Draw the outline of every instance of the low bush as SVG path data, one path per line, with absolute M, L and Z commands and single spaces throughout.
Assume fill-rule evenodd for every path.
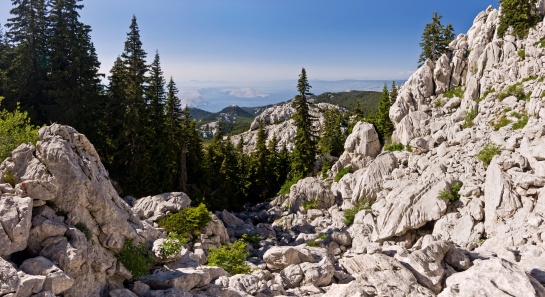
M 92 232 L 84 223 L 80 222 L 76 224 L 75 227 L 82 232 L 85 236 L 87 240 L 91 240 L 92 238 Z
M 318 200 L 317 199 L 314 199 L 310 200 L 305 200 L 302 204 L 303 208 L 308 211 L 308 210 L 317 208 L 318 204 Z
M 524 128 L 528 122 L 529 118 L 527 115 L 522 115 L 519 119 L 518 117 L 518 121 L 514 123 L 512 127 L 514 131 L 515 130 L 516 130 Z
M 545 48 L 545 38 L 544 38 L 542 39 L 541 39 L 535 43 L 534 44 L 534 45 L 539 47 L 541 48 Z
M 250 244 L 258 244 L 261 239 L 261 238 L 260 234 L 254 233 L 256 234 L 250 234 L 246 233 L 242 235 L 241 240 L 242 240 Z
M 251 268 L 246 262 L 247 257 L 250 255 L 246 250 L 248 243 L 242 240 L 238 240 L 232 244 L 222 246 L 216 249 L 212 248 L 209 255 L 208 260 L 208 266 L 216 266 L 220 267 L 224 269 L 232 275 L 241 274 L 247 274 L 251 272 Z
M 400 143 L 390 142 L 392 143 L 389 143 L 384 146 L 384 150 L 387 151 L 402 151 L 404 149 L 404 145 Z
M 494 123 L 492 123 L 492 127 L 493 126 L 495 131 L 497 131 L 501 128 L 508 125 L 508 124 L 512 122 L 504 115 L 503 115 Z
M 328 238 L 329 236 L 329 234 L 325 233 L 321 233 L 317 235 L 317 239 L 322 240 L 324 240 Z
M 310 241 L 306 243 L 307 246 L 312 247 L 320 247 L 320 243 L 316 241 Z
M 443 96 L 450 99 L 455 97 L 462 98 L 463 98 L 463 90 L 462 86 L 458 86 L 457 88 L 450 90 L 444 93 Z
M 183 246 L 187 243 L 187 239 L 178 234 L 174 232 L 168 234 L 166 238 L 164 240 L 159 250 L 159 254 L 161 259 L 167 259 L 176 254 L 180 252 Z
M 485 146 L 478 154 L 477 156 L 478 160 L 482 161 L 485 166 L 489 165 L 493 157 L 501 153 L 500 147 L 494 143 L 489 143 L 485 145 Z
M 147 247 L 146 243 L 142 243 L 136 246 L 131 240 L 127 239 L 124 243 L 122 250 L 118 253 L 117 257 L 120 262 L 132 273 L 133 279 L 137 279 L 145 275 L 149 274 L 149 271 L 153 265 L 154 261 Z
M 175 233 L 183 237 L 187 237 L 199 234 L 199 230 L 208 224 L 212 220 L 211 213 L 202 202 L 198 207 L 188 208 L 182 210 L 176 213 L 171 214 L 157 221 L 159 227 L 164 228 L 169 233 Z
M 345 175 L 349 173 L 353 173 L 352 168 L 350 167 L 346 167 L 337 172 L 337 173 L 334 178 L 335 183 L 336 182 L 340 181 L 341 178 Z
M 494 89 L 492 89 L 487 91 L 477 100 L 477 104 L 478 103 L 487 98 L 489 94 L 490 95 L 492 93 L 496 92 L 496 90 Z
M 467 112 L 466 113 L 464 119 L 464 123 L 462 124 L 462 128 L 468 128 L 473 126 L 474 124 L 473 120 L 475 119 L 478 114 L 478 110 L 477 108 L 473 108 L 471 111 Z
M 519 57 L 523 60 L 525 59 L 525 49 L 520 49 L 517 53 Z
M 437 99 L 434 103 L 434 107 L 437 108 L 441 107 L 441 105 L 442 107 L 444 103 L 441 99 Z
M 3 176 L 2 178 L 4 183 L 8 183 L 9 184 L 13 187 L 15 187 L 16 183 L 17 183 L 17 179 L 15 175 L 10 171 L 6 171 Z
M 527 95 L 524 91 L 522 84 L 522 82 L 520 82 L 509 86 L 505 89 L 505 90 L 498 94 L 498 99 L 501 101 L 508 97 L 513 96 L 514 96 L 519 100 L 526 100 Z
M 344 222 L 346 226 L 347 226 L 351 225 L 354 221 L 356 214 L 362 210 L 370 210 L 372 206 L 372 204 L 370 203 L 366 203 L 364 198 L 362 196 L 358 202 L 353 208 L 347 209 L 344 212 Z
M 459 192 L 461 188 L 461 184 L 459 182 L 455 182 L 452 186 L 445 190 L 441 191 L 438 198 L 442 200 L 457 201 L 460 197 Z
M 292 186 L 298 182 L 301 178 L 302 177 L 297 176 L 295 177 L 294 177 L 285 181 L 280 190 L 278 193 L 278 195 L 287 195 L 290 193 L 291 187 Z
M 0 162 L 11 155 L 11 152 L 21 144 L 30 142 L 35 145 L 38 139 L 38 131 L 39 127 L 31 124 L 27 112 L 21 112 L 18 104 L 17 107 L 13 112 L 9 112 L 3 109 L 0 113 Z M 0 103 L 2 98 L 0 97 Z

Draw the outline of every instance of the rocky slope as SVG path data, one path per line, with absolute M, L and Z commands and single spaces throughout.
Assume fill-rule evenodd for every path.
M 94 149 L 84 136 L 70 128 L 57 125 L 42 128 L 37 146 L 22 145 L 1 165 L 0 230 L 0 296 L 323 296 L 327 297 L 370 296 L 545 296 L 545 98 L 544 70 L 545 52 L 538 42 L 545 37 L 545 24 L 540 23 L 524 41 L 509 37 L 497 39 L 498 11 L 489 8 L 477 16 L 468 34 L 461 35 L 450 45 L 452 52 L 436 62 L 428 61 L 403 86 L 390 114 L 396 128 L 394 140 L 410 147 L 410 151 L 383 152 L 372 124 L 358 123 L 345 143 L 345 152 L 331 170 L 328 178 L 308 177 L 291 187 L 290 194 L 236 214 L 225 211 L 215 213 L 214 220 L 201 230 L 201 236 L 188 244 L 174 257 L 156 265 L 151 275 L 130 283 L 131 275 L 115 257 L 126 239 L 145 243 L 156 252 L 166 234 L 154 225 L 159 218 L 189 206 L 190 200 L 184 193 L 170 193 L 134 200 L 129 197 L 121 199 L 114 190 Z M 240 238 L 244 234 L 257 234 L 261 240 L 250 246 L 252 274 L 231 276 L 221 268 L 206 266 L 208 249 Z M 289 107 L 264 112 L 260 119 L 271 124 L 268 131 L 289 121 Z M 498 153 L 486 165 L 478 159 L 479 152 L 489 143 L 498 145 Z M 364 205 L 349 225 L 343 217 L 351 208 Z M 333 176 L 348 165 L 354 170 L 334 183 Z M 459 87 L 463 95 L 447 98 L 446 93 Z M 445 193 L 460 197 L 452 200 L 438 199 Z M 450 193 L 456 184 L 460 185 L 459 193 Z M 251 131 L 243 136 L 251 144 Z

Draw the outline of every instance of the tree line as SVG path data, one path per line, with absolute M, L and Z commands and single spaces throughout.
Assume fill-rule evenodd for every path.
M 296 111 L 294 118 L 298 130 L 294 139 L 295 149 L 290 153 L 285 147 L 280 147 L 275 136 L 270 142 L 262 122 L 257 132 L 256 150 L 248 154 L 244 153 L 242 141 L 235 145 L 219 131 L 210 143 L 204 144 L 187 107 L 182 106 L 173 77 L 166 79 L 162 70 L 159 52 L 156 51 L 150 64 L 140 38 L 140 32 L 136 17 L 132 18 L 123 49 L 111 68 L 106 85 L 102 84 L 103 75 L 99 73 L 100 64 L 90 37 L 91 27 L 80 21 L 79 13 L 83 8 L 80 0 L 12 0 L 11 16 L 6 24 L 7 32 L 0 31 L 0 97 L 4 97 L 2 108 L 13 111 L 19 107 L 28 114 L 33 124 L 42 125 L 55 122 L 72 126 L 87 136 L 95 146 L 111 176 L 128 195 L 140 196 L 172 191 L 185 191 L 197 202 L 205 202 L 210 209 L 239 209 L 246 203 L 262 202 L 273 196 L 287 183 L 316 173 L 316 160 L 321 156 L 340 156 L 350 123 L 362 119 L 357 112 L 351 116 L 334 109 L 325 110 L 325 128 L 318 132 L 309 111 L 310 88 L 306 71 L 302 69 L 297 85 L 298 93 L 292 103 Z M 388 116 L 391 97 L 385 85 L 385 93 L 377 114 L 368 120 L 374 123 L 382 139 L 387 140 L 392 129 Z

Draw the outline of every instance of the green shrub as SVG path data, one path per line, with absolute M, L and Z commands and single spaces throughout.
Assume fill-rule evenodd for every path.
M 512 128 L 514 129 L 512 130 L 516 130 L 524 128 L 528 122 L 529 118 L 527 115 L 522 115 L 518 120 L 517 122 L 513 124 Z
M 312 247 L 320 247 L 320 243 L 316 241 L 310 241 L 306 243 L 307 246 Z
M 325 233 L 321 233 L 317 235 L 317 239 L 322 240 L 324 240 L 328 238 L 329 236 L 329 234 Z
M 412 152 L 413 151 L 411 146 L 408 144 L 405 146 L 406 151 L 408 152 Z
M 2 178 L 4 183 L 8 183 L 9 184 L 14 188 L 17 182 L 17 177 L 10 171 L 6 171 L 3 176 Z
M 501 13 L 499 16 L 499 23 L 497 29 L 498 37 L 503 38 L 509 28 L 513 28 L 513 35 L 523 40 L 528 34 L 530 29 L 540 22 L 541 18 L 535 8 L 537 0 L 526 0 L 522 1 L 518 0 L 501 0 Z
M 340 181 L 341 178 L 345 175 L 349 173 L 353 173 L 352 168 L 350 167 L 346 167 L 337 172 L 337 173 L 334 178 L 335 183 L 336 182 Z
M 327 174 L 329 169 L 331 169 L 332 163 L 331 165 L 331 161 L 329 157 L 325 157 L 323 163 L 322 162 L 321 173 L 323 179 L 327 178 Z
M 534 43 L 534 46 L 537 46 L 541 48 L 545 48 L 545 38 L 541 39 L 538 42 Z
M 522 82 L 520 82 L 513 85 L 507 87 L 505 90 L 498 94 L 498 99 L 501 101 L 508 97 L 513 96 L 514 96 L 519 100 L 525 100 L 527 96 L 527 95 L 524 91 L 522 84 Z
M 494 89 L 492 89 L 487 91 L 477 100 L 477 104 L 478 103 L 487 98 L 487 96 L 491 94 L 492 93 L 496 92 L 496 90 Z
M 347 226 L 351 225 L 354 221 L 356 214 L 362 210 L 370 210 L 372 206 L 372 203 L 366 203 L 364 202 L 365 198 L 361 197 L 357 204 L 352 208 L 344 210 L 344 222 L 346 226 Z
M 445 190 L 441 191 L 438 198 L 442 200 L 446 200 L 453 201 L 459 200 L 460 197 L 459 192 L 461 188 L 461 184 L 459 182 L 455 182 L 452 186 Z
M 466 113 L 464 119 L 464 123 L 462 124 L 462 128 L 468 128 L 473 126 L 474 124 L 473 120 L 475 119 L 478 114 L 478 110 L 477 108 L 473 108 L 471 111 L 467 112 Z
M 304 209 L 304 210 L 308 210 L 317 208 L 318 204 L 318 200 L 317 199 L 313 199 L 311 200 L 307 200 L 303 201 L 302 205 Z
M 0 162 L 11 155 L 11 152 L 21 144 L 31 142 L 32 144 L 36 144 L 38 137 L 38 131 L 39 127 L 31 125 L 27 112 L 21 112 L 18 104 L 17 107 L 13 112 L 9 112 L 3 109 L 0 113 Z
M 124 243 L 122 250 L 118 253 L 117 257 L 120 262 L 132 273 L 133 279 L 137 279 L 149 273 L 149 271 L 154 263 L 153 257 L 151 255 L 147 247 L 146 243 L 142 243 L 136 246 L 130 239 L 126 239 Z
M 508 124 L 512 122 L 504 115 L 503 115 L 494 123 L 492 123 L 492 127 L 493 126 L 495 131 L 497 131 L 501 128 L 508 125 Z
M 519 57 L 523 60 L 525 59 L 525 49 L 520 49 L 517 53 Z
M 252 234 L 251 234 L 246 233 L 242 235 L 241 240 L 242 240 L 250 244 L 255 244 L 259 243 L 261 239 L 261 235 L 256 233 Z
M 198 207 L 184 209 L 176 213 L 168 215 L 168 216 L 157 221 L 159 227 L 164 228 L 169 233 L 176 233 L 183 237 L 188 237 L 192 235 L 198 235 L 200 229 L 207 225 L 212 220 L 211 213 L 202 202 Z
M 290 193 L 291 187 L 292 186 L 298 182 L 301 178 L 302 177 L 297 176 L 287 180 L 286 181 L 282 186 L 279 192 L 278 191 L 278 195 L 287 195 Z
M 434 103 L 434 107 L 437 108 L 441 107 L 441 105 L 442 107 L 444 103 L 441 99 L 437 99 Z
M 224 269 L 232 275 L 241 274 L 247 274 L 251 272 L 250 266 L 246 262 L 247 257 L 250 255 L 246 250 L 248 244 L 242 240 L 238 240 L 234 243 L 229 245 L 225 245 L 215 249 L 214 248 L 210 249 L 210 253 L 208 259 L 208 266 L 216 266 L 220 267 Z
M 174 232 L 172 232 L 167 235 L 162 244 L 159 251 L 160 258 L 164 260 L 180 252 L 183 246 L 183 245 L 187 243 L 187 239 L 178 234 Z
M 384 146 L 384 150 L 387 151 L 401 151 L 405 148 L 403 144 L 399 143 L 391 142 L 393 143 L 389 143 Z
M 463 98 L 463 90 L 462 86 L 458 86 L 457 88 L 450 90 L 444 93 L 443 96 L 450 99 L 455 97 L 462 98 Z
M 485 145 L 485 146 L 478 154 L 477 156 L 478 160 L 482 161 L 485 166 L 489 165 L 493 157 L 501 153 L 500 147 L 494 143 L 489 143 Z
M 78 222 L 75 226 L 76 228 L 82 232 L 85 236 L 87 240 L 91 240 L 92 238 L 92 232 L 84 223 L 80 222 Z

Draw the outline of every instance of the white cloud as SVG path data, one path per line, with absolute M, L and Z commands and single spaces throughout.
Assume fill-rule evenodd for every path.
M 209 104 L 203 98 L 199 92 L 199 90 L 194 88 L 188 88 L 186 89 L 181 89 L 178 95 L 180 99 L 182 107 L 188 106 L 191 107 L 195 107 Z
M 250 88 L 239 88 L 237 89 L 226 89 L 222 90 L 222 92 L 229 95 L 230 96 L 242 98 L 255 98 L 259 97 L 264 98 L 269 96 L 270 95 L 262 91 L 257 90 Z

